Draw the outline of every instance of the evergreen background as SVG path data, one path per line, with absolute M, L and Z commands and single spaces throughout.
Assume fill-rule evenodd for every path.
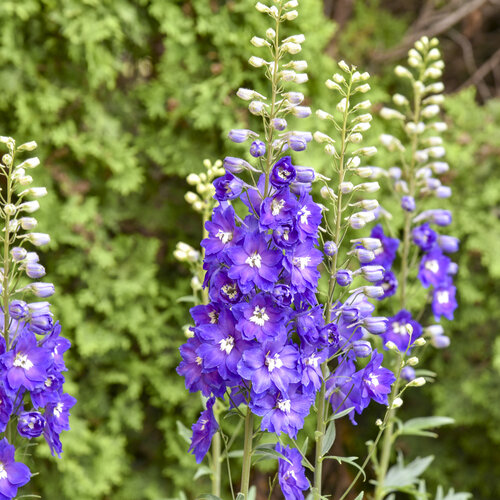
M 182 325 L 188 322 L 188 306 L 175 300 L 189 290 L 189 275 L 171 256 L 178 239 L 198 246 L 201 222 L 184 201 L 186 173 L 201 171 L 203 158 L 218 159 L 228 154 L 227 130 L 248 123 L 249 116 L 234 94 L 239 86 L 259 88 L 263 80 L 246 62 L 251 52 L 249 38 L 264 31 L 263 17 L 253 9 L 254 0 L 1 0 L 0 5 L 0 134 L 14 136 L 18 141 L 37 140 L 42 166 L 35 173 L 37 184 L 48 186 L 50 195 L 42 201 L 39 229 L 50 233 L 53 241 L 41 258 L 56 286 L 55 311 L 74 346 L 67 356 L 69 392 L 79 400 L 72 413 L 72 431 L 63 435 L 64 459 L 52 459 L 45 444 L 35 449 L 37 475 L 26 489 L 47 499 L 120 500 L 190 498 L 207 489 L 206 477 L 193 482 L 196 465 L 175 425 L 178 419 L 189 427 L 202 407 L 198 397 L 188 394 L 174 370 L 179 360 L 178 347 L 183 341 Z M 439 431 L 439 440 L 404 440 L 401 447 L 413 456 L 431 451 L 437 456 L 426 476 L 431 483 L 474 492 L 474 499 L 500 499 L 500 354 L 498 285 L 500 274 L 500 69 L 500 5 L 484 0 L 429 0 L 423 3 L 400 0 L 302 0 L 295 31 L 307 34 L 303 56 L 310 62 L 308 98 L 314 107 L 333 107 L 323 83 L 336 69 L 332 58 L 342 58 L 373 74 L 371 101 L 386 104 L 395 88 L 392 68 L 421 34 L 440 35 L 446 64 L 447 116 L 451 128 L 445 135 L 454 196 L 450 202 L 455 217 L 450 233 L 461 238 L 458 283 L 460 310 L 448 327 L 453 343 L 447 351 L 430 354 L 427 364 L 439 374 L 437 384 L 416 392 L 403 410 L 411 416 L 434 414 L 455 417 L 456 425 Z M 360 430 L 372 438 L 375 407 L 356 430 L 345 423 L 337 447 L 365 454 L 352 436 Z M 332 490 L 352 472 L 332 469 Z M 319 156 L 312 150 L 311 162 L 321 168 Z

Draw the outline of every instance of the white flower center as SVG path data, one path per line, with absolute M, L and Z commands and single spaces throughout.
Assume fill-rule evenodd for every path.
M 278 400 L 277 403 L 277 407 L 282 411 L 286 413 L 289 413 L 291 410 L 291 404 L 290 400 Z
M 204 419 L 200 421 L 201 427 L 202 432 L 204 430 L 207 423 L 208 423 L 208 419 Z
M 288 470 L 283 477 L 286 482 L 291 476 L 296 482 L 297 480 L 296 476 L 293 470 Z
M 308 224 L 308 219 L 311 214 L 311 213 L 305 205 L 298 213 L 299 217 L 300 215 L 300 220 L 301 224 Z
M 275 216 L 279 215 L 281 211 L 285 205 L 285 200 L 283 199 L 279 200 L 275 199 L 271 202 L 271 207 L 272 215 Z
M 449 301 L 449 292 L 447 291 L 438 291 L 436 295 L 437 296 L 437 300 L 439 304 L 447 304 Z
M 45 386 L 49 388 L 51 387 L 53 382 L 51 378 L 50 377 L 45 380 Z
M 439 262 L 436 260 L 430 260 L 425 263 L 425 268 L 435 274 L 438 273 L 439 269 Z
M 380 385 L 378 378 L 378 376 L 372 373 L 368 378 L 369 378 L 368 383 L 372 385 L 374 387 L 376 387 Z
M 268 367 L 268 371 L 271 372 L 276 368 L 278 369 L 282 367 L 283 363 L 278 353 L 277 353 L 272 357 L 266 357 L 265 363 Z
M 215 311 L 210 311 L 208 315 L 210 319 L 210 323 L 213 324 L 217 323 L 218 321 L 219 314 Z
M 392 329 L 394 333 L 396 333 L 400 335 L 407 335 L 408 333 L 407 324 L 405 323 L 394 322 L 392 325 Z
M 266 312 L 266 308 L 262 307 L 256 306 L 250 319 L 250 321 L 261 327 L 265 325 L 265 322 L 269 320 L 269 316 Z
M 307 266 L 311 260 L 312 259 L 308 256 L 304 257 L 295 257 L 293 260 L 293 265 L 296 267 L 300 268 L 300 270 L 304 270 Z
M 4 464 L 0 462 L 0 479 L 6 479 L 7 477 L 7 471 L 5 469 Z
M 311 356 L 305 359 L 305 363 L 307 366 L 311 366 L 315 368 L 319 365 L 318 364 L 319 356 L 311 355 Z
M 53 412 L 55 417 L 58 418 L 59 418 L 62 412 L 64 406 L 62 402 L 59 402 L 55 408 L 54 408 Z
M 234 339 L 232 336 L 228 336 L 228 337 L 219 341 L 220 346 L 220 350 L 225 352 L 228 356 L 230 354 L 234 346 Z
M 33 364 L 29 359 L 26 354 L 18 353 L 15 358 L 13 362 L 13 366 L 18 367 L 20 367 L 26 370 L 28 370 L 33 367 Z
M 216 237 L 220 239 L 223 244 L 225 244 L 232 240 L 233 238 L 233 233 L 231 232 L 225 232 L 220 229 L 219 230 L 216 235 Z
M 237 295 L 237 290 L 235 286 L 236 285 L 234 285 L 227 284 L 222 286 L 222 290 L 226 295 L 229 299 L 234 299 Z
M 251 268 L 256 267 L 259 269 L 261 268 L 261 264 L 262 258 L 257 252 L 254 252 L 253 254 L 248 257 L 245 261 Z
M 198 355 L 195 359 L 196 364 L 201 366 L 202 362 L 202 358 L 199 356 Z
M 278 176 L 282 179 L 287 181 L 290 176 L 291 174 L 292 173 L 287 170 L 282 168 L 278 168 Z

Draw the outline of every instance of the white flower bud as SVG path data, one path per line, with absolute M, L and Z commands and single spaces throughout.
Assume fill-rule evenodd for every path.
M 414 343 L 414 346 L 420 347 L 426 344 L 426 340 L 422 337 L 420 337 L 416 339 Z
M 380 184 L 376 181 L 372 182 L 370 182 L 362 183 L 356 186 L 356 191 L 360 191 L 369 193 L 373 193 L 379 190 L 380 188 Z
M 299 72 L 303 72 L 307 70 L 308 66 L 307 61 L 303 60 L 299 60 L 297 61 L 293 61 L 287 64 L 286 67 L 288 67 L 294 70 Z
M 436 94 L 431 96 L 430 96 L 423 100 L 423 104 L 425 105 L 430 104 L 442 104 L 444 101 L 445 100 L 444 95 L 440 94 Z
M 270 45 L 270 43 L 264 39 L 259 37 L 254 36 L 251 40 L 252 45 L 253 45 L 258 48 L 265 47 L 267 46 L 268 48 Z
M 395 343 L 391 341 L 389 341 L 385 343 L 385 347 L 389 350 L 397 351 L 398 349 Z
M 372 167 L 358 167 L 360 168 L 356 168 L 355 171 L 358 176 L 362 178 L 371 178 L 373 174 L 373 170 Z
M 314 140 L 319 143 L 325 143 L 323 142 L 331 143 L 336 142 L 329 136 L 319 131 L 316 131 L 313 135 Z
M 412 357 L 411 357 L 407 360 L 406 364 L 410 366 L 416 366 L 419 362 L 419 361 L 418 357 L 414 356 Z
M 349 205 L 353 207 L 358 207 L 363 209 L 367 211 L 371 211 L 376 210 L 379 206 L 379 202 L 375 199 L 368 199 L 364 200 L 359 200 L 361 201 Z
M 404 401 L 400 398 L 398 397 L 396 398 L 395 398 L 391 406 L 392 409 L 396 409 L 402 406 L 403 402 Z
M 395 119 L 402 120 L 406 119 L 404 115 L 398 111 L 390 108 L 384 107 L 383 107 L 380 112 L 380 116 L 384 119 L 389 120 Z
M 349 182 L 343 182 L 339 184 L 339 189 L 343 194 L 347 194 L 352 192 L 354 187 L 353 183 Z
M 297 8 L 299 4 L 297 0 L 290 0 L 284 4 L 284 8 L 287 9 L 292 9 Z
M 371 126 L 369 122 L 363 122 L 357 124 L 352 128 L 352 132 L 365 132 L 370 129 Z
M 422 116 L 426 118 L 431 118 L 439 114 L 440 110 L 439 106 L 435 104 L 432 104 L 422 109 Z
M 189 185 L 194 185 L 192 186 L 199 184 L 201 181 L 200 177 L 196 174 L 194 173 L 192 173 L 187 176 L 186 180 Z
M 320 191 L 320 195 L 321 195 L 323 199 L 336 199 L 337 197 L 332 189 L 327 186 L 322 186 L 321 190 Z
M 47 189 L 44 187 L 34 187 L 25 190 L 20 193 L 20 196 L 28 195 L 37 198 L 39 198 L 47 195 Z
M 274 40 L 276 36 L 276 33 L 274 29 L 272 28 L 268 28 L 266 31 L 266 37 L 269 39 Z
M 399 106 L 406 106 L 404 105 L 410 104 L 409 103 L 408 99 L 404 96 L 398 93 L 396 94 L 394 94 L 392 98 L 394 103 Z
M 447 124 L 444 122 L 435 122 L 433 123 L 428 125 L 427 128 L 435 130 L 437 132 L 443 132 L 447 130 L 448 128 Z
M 284 81 L 290 81 L 288 82 L 294 81 L 297 75 L 295 71 L 291 70 L 284 70 L 280 72 L 280 78 Z
M 356 83 L 356 82 L 360 81 L 361 77 L 361 73 L 360 75 L 359 71 L 355 71 L 352 75 L 352 83 Z
M 33 232 L 35 233 L 28 233 L 27 238 L 30 242 L 36 246 L 42 246 L 48 244 L 50 241 L 50 237 L 48 234 L 42 233 L 37 233 Z
M 291 21 L 297 18 L 298 17 L 298 13 L 296 10 L 292 10 L 292 11 L 287 12 L 281 17 L 286 20 Z
M 333 116 L 330 114 L 322 110 L 317 110 L 316 112 L 316 116 L 321 119 L 324 120 L 329 119 L 333 119 Z
M 338 73 L 337 73 L 333 75 L 333 81 L 337 83 L 338 84 L 342 84 L 346 81 L 345 80 L 344 76 Z
M 270 12 L 270 8 L 266 5 L 258 1 L 255 7 L 259 12 L 264 13 L 268 13 Z
M 37 167 L 40 163 L 40 161 L 38 157 L 33 157 L 35 158 L 30 158 L 26 160 L 17 166 L 17 168 L 33 168 Z
M 381 427 L 383 425 L 383 421 L 381 419 L 377 419 L 375 423 L 375 424 L 377 427 Z
M 337 154 L 336 151 L 336 150 L 333 144 L 326 144 L 324 148 L 325 153 L 331 156 L 335 156 Z
M 413 122 L 409 122 L 405 124 L 405 128 L 408 134 L 422 134 L 425 130 L 425 124 L 422 122 L 418 122 L 420 123 L 416 124 Z
M 352 143 L 356 144 L 362 141 L 363 137 L 361 133 L 353 133 L 348 136 L 347 140 Z
M 200 213 L 203 212 L 204 208 L 204 205 L 202 201 L 200 200 L 201 201 L 196 201 L 192 206 L 193 210 Z
M 30 141 L 19 146 L 17 149 L 18 152 L 28 151 L 32 151 L 37 148 L 37 143 L 34 141 Z
M 10 216 L 14 215 L 17 211 L 17 207 L 13 204 L 6 204 L 4 207 L 4 211 L 6 215 Z
M 33 180 L 34 179 L 30 176 L 23 176 L 18 179 L 18 182 L 21 186 L 25 186 L 31 184 L 31 183 Z
M 354 154 L 363 156 L 370 157 L 376 154 L 377 152 L 377 148 L 373 146 L 369 146 L 371 147 L 366 147 L 359 149 L 354 152 Z
M 434 67 L 428 67 L 424 73 L 423 78 L 424 80 L 428 78 L 437 79 L 441 77 L 442 75 L 442 70 L 438 68 Z
M 30 230 L 34 229 L 37 225 L 37 221 L 35 218 L 31 217 L 22 217 L 19 221 L 23 230 Z
M 340 85 L 339 85 L 335 82 L 329 79 L 325 82 L 326 87 L 332 90 L 342 91 L 342 89 Z
M 406 150 L 405 149 L 404 147 L 401 143 L 397 138 L 391 135 L 387 134 L 382 134 L 379 139 L 383 146 L 385 146 L 388 150 L 392 152 L 397 150 L 402 151 Z
M 259 93 L 253 90 L 244 88 L 239 88 L 236 94 L 239 97 L 244 100 L 248 101 L 254 99 L 259 99 L 264 100 L 267 98 L 266 97 Z
M 308 80 L 309 79 L 307 74 L 305 73 L 298 73 L 296 74 L 295 75 L 293 81 L 298 84 L 306 83 Z
M 361 110 L 369 109 L 371 107 L 371 103 L 370 100 L 367 100 L 363 101 L 354 106 L 353 109 L 354 111 Z
M 417 150 L 415 153 L 414 157 L 416 162 L 419 163 L 423 163 L 428 161 L 428 156 L 429 158 L 428 151 L 424 150 Z
M 406 68 L 400 65 L 399 65 L 394 69 L 395 73 L 398 77 L 405 78 L 413 79 L 413 76 L 411 72 Z
M 338 65 L 343 71 L 348 72 L 349 72 L 349 67 L 345 61 L 341 60 L 338 64 Z
M 419 60 L 420 60 L 421 62 L 422 58 L 419 52 L 413 48 L 411 48 L 408 52 L 408 56 Z
M 432 147 L 427 149 L 428 155 L 429 157 L 434 158 L 440 158 L 446 155 L 445 147 L 437 146 L 436 147 Z
M 348 99 L 344 98 L 337 104 L 336 109 L 341 113 L 345 113 L 347 109 L 348 105 L 347 100 Z
M 287 43 L 290 42 L 298 44 L 301 44 L 305 42 L 305 36 L 302 34 L 297 34 L 299 35 L 294 35 L 290 36 L 283 40 L 283 43 Z
M 366 84 L 361 85 L 355 88 L 355 92 L 358 92 L 365 93 L 369 91 L 371 87 L 370 86 L 367 82 Z
M 253 101 L 249 104 L 248 108 L 250 112 L 251 113 L 258 116 L 263 114 L 265 111 L 265 107 L 266 105 L 260 101 Z
M 289 42 L 282 45 L 282 49 L 287 52 L 293 55 L 298 54 L 302 49 L 301 45 L 296 43 Z
M 184 197 L 186 202 L 190 204 L 194 204 L 195 202 L 199 201 L 199 197 L 196 193 L 189 191 L 185 193 Z
M 12 163 L 13 159 L 11 155 L 10 154 L 6 154 L 2 156 L 2 162 L 5 164 L 3 165 L 10 166 Z
M 263 59 L 259 57 L 253 56 L 249 59 L 249 64 L 255 67 L 261 67 L 267 64 L 267 62 Z
M 28 213 L 32 213 L 39 209 L 40 207 L 39 202 L 36 200 L 32 201 L 30 201 L 22 203 L 18 206 L 18 210 L 20 211 L 24 211 Z
M 346 168 L 355 168 L 359 166 L 361 161 L 359 157 L 360 156 L 354 156 L 350 158 L 349 158 L 346 164 Z
M 191 287 L 193 290 L 194 291 L 198 291 L 202 289 L 202 286 L 198 277 L 197 276 L 193 276 L 191 279 Z
M 437 82 L 426 86 L 425 88 L 425 92 L 428 93 L 442 93 L 444 90 L 444 84 L 441 82 Z
M 418 67 L 421 63 L 421 60 L 413 57 L 408 57 L 408 64 L 409 66 L 414 68 Z
M 407 386 L 410 387 L 420 387 L 426 384 L 426 382 L 425 378 L 421 377 L 418 377 L 408 383 Z

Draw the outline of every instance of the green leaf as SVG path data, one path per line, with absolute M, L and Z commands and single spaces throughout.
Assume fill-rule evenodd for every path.
M 407 465 L 405 465 L 400 458 L 397 464 L 391 467 L 383 481 L 384 490 L 390 491 L 395 490 L 401 491 L 406 487 L 414 485 L 418 480 L 419 476 L 426 470 L 433 460 L 435 456 L 430 456 L 422 458 L 418 457 Z
M 329 421 L 335 420 L 343 417 L 349 414 L 354 408 L 355 407 L 350 407 L 338 413 L 334 413 L 328 420 Z
M 180 297 L 176 300 L 178 303 L 189 302 L 196 303 L 197 301 L 196 297 L 192 295 L 188 296 L 184 296 Z
M 191 442 L 191 432 L 181 421 L 177 420 L 176 422 L 177 426 L 177 431 L 180 436 L 188 443 L 190 444 Z
M 237 494 L 236 499 L 237 500 L 245 500 L 245 498 L 244 494 L 240 492 L 240 493 Z
M 328 426 L 325 433 L 322 445 L 321 455 L 325 454 L 329 451 L 333 444 L 336 436 L 336 432 L 335 421 L 332 421 Z
M 464 492 L 459 492 L 455 493 L 454 488 L 450 489 L 446 495 L 447 496 L 443 496 L 443 488 L 440 486 L 438 486 L 435 500 L 467 500 L 471 498 L 472 498 L 472 494 Z
M 282 454 L 273 449 L 256 449 L 253 454 L 256 455 L 261 456 L 266 458 L 263 459 L 282 459 L 286 461 L 291 464 L 291 461 Z
M 437 437 L 437 434 L 425 430 L 446 425 L 450 425 L 454 423 L 454 419 L 448 417 L 434 416 L 429 417 L 423 417 L 411 419 L 403 423 L 398 432 L 399 435 L 412 435 L 433 437 Z
M 198 468 L 193 478 L 195 480 L 202 476 L 211 474 L 212 472 L 212 471 L 209 467 L 205 466 L 202 466 Z
M 256 491 L 256 486 L 251 486 L 248 493 L 248 500 L 256 500 L 257 490 Z
M 332 459 L 336 460 L 339 464 L 344 463 L 350 464 L 361 472 L 364 478 L 365 481 L 366 479 L 366 475 L 362 467 L 355 461 L 359 458 L 355 456 L 348 457 L 332 456 L 325 456 L 324 459 Z
M 223 500 L 219 498 L 218 496 L 211 494 L 203 494 L 198 497 L 196 497 L 196 500 Z
M 364 492 L 362 492 L 354 499 L 357 500 L 362 500 L 364 496 Z

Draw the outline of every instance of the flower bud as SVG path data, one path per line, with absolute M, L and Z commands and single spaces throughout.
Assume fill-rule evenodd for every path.
M 259 140 L 256 140 L 251 144 L 250 149 L 250 153 L 253 157 L 257 158 L 263 156 L 266 152 L 266 148 L 265 143 Z
M 394 119 L 403 120 L 406 118 L 403 114 L 396 110 L 390 108 L 384 107 L 383 107 L 380 112 L 380 116 L 384 119 L 389 120 Z
M 335 276 L 336 281 L 339 285 L 343 287 L 347 286 L 351 284 L 353 280 L 352 275 L 352 271 L 342 269 L 338 271 L 337 272 Z
M 33 244 L 36 246 L 42 246 L 48 244 L 50 241 L 50 236 L 47 234 L 43 233 L 39 233 L 33 232 L 35 233 L 30 233 L 27 235 L 27 239 Z
M 189 191 L 185 193 L 184 197 L 186 202 L 190 204 L 194 204 L 195 202 L 199 201 L 199 197 L 196 193 Z
M 20 193 L 20 196 L 28 195 L 37 198 L 39 198 L 47 195 L 47 189 L 44 187 L 34 187 L 25 190 Z
M 348 72 L 349 72 L 349 67 L 347 63 L 345 61 L 341 60 L 338 64 L 338 65 L 343 71 Z
M 420 337 L 416 339 L 413 345 L 417 347 L 420 347 L 426 344 L 426 340 L 422 337 Z
M 291 42 L 286 42 L 288 43 L 284 43 L 281 47 L 282 49 L 290 54 L 295 55 L 301 52 L 302 48 L 300 44 L 295 43 Z
M 11 249 L 11 254 L 14 261 L 18 262 L 24 260 L 27 254 L 27 250 L 21 247 L 15 247 Z
M 26 266 L 26 273 L 30 278 L 34 279 L 38 279 L 42 277 L 46 274 L 45 269 L 41 264 L 35 263 L 28 263 Z
M 325 84 L 328 89 L 333 90 L 341 91 L 342 93 L 342 89 L 340 85 L 333 81 L 329 79 L 327 80 L 326 80 Z
M 250 102 L 248 108 L 250 112 L 251 113 L 256 116 L 259 116 L 264 114 L 266 105 L 263 102 L 254 100 L 255 101 Z
M 297 18 L 298 17 L 298 13 L 296 10 L 292 10 L 292 11 L 287 12 L 281 17 L 286 20 L 291 21 Z
M 194 173 L 192 173 L 187 176 L 186 180 L 189 185 L 196 185 L 200 183 L 201 181 L 200 177 L 196 174 Z
M 410 366 L 415 366 L 419 363 L 419 359 L 417 357 L 413 356 L 414 357 L 410 357 L 407 361 L 407 364 Z
M 345 113 L 348 107 L 348 104 L 346 98 L 343 98 L 337 105 L 336 107 L 339 112 L 341 113 Z
M 34 141 L 30 141 L 19 146 L 17 149 L 18 152 L 31 151 L 32 151 L 37 148 L 37 143 Z
M 412 381 L 416 377 L 415 370 L 410 366 L 406 366 L 402 368 L 401 373 L 401 378 L 408 381 Z
M 33 168 L 37 167 L 40 163 L 40 161 L 38 157 L 33 157 L 35 158 L 30 158 L 26 160 L 17 166 L 17 168 L 25 168 L 23 169 L 29 168 Z
M 408 387 L 420 387 L 424 385 L 425 385 L 426 381 L 425 378 L 421 377 L 418 377 L 408 383 Z
M 356 144 L 362 141 L 363 137 L 361 133 L 353 133 L 348 136 L 348 141 L 352 143 Z
M 274 128 L 279 131 L 282 131 L 286 129 L 287 125 L 287 123 L 285 119 L 281 118 L 274 118 L 272 124 L 273 128 Z
M 34 201 L 30 201 L 22 203 L 18 206 L 18 210 L 20 211 L 24 211 L 28 213 L 32 213 L 36 211 L 40 208 L 39 202 L 35 200 Z
M 13 204 L 6 204 L 3 209 L 6 215 L 11 216 L 15 214 L 17 210 L 17 207 Z
M 228 136 L 230 140 L 236 143 L 240 143 L 245 142 L 248 138 L 252 137 L 256 137 L 259 135 L 258 134 L 248 129 L 233 129 L 229 132 Z
M 396 409 L 402 406 L 403 402 L 404 401 L 400 398 L 398 397 L 396 398 L 395 398 L 391 406 L 391 409 Z
M 402 95 L 397 93 L 398 94 L 394 94 L 392 98 L 394 103 L 399 106 L 404 106 L 409 104 L 409 102 L 407 98 L 406 97 Z
M 248 61 L 250 65 L 258 68 L 268 64 L 265 60 L 259 57 L 253 56 Z
M 352 343 L 352 348 L 356 356 L 357 357 L 364 358 L 368 357 L 372 353 L 372 349 L 371 345 L 369 341 L 359 340 Z
M 264 13 L 268 13 L 270 12 L 270 8 L 266 5 L 258 1 L 255 7 L 259 12 Z
M 369 84 L 367 83 L 362 85 L 361 85 L 355 88 L 354 91 L 355 92 L 365 93 L 369 91 L 371 88 Z
M 264 39 L 259 37 L 254 36 L 251 40 L 252 45 L 253 45 L 258 48 L 265 47 L 265 46 L 269 47 L 270 45 L 270 43 Z
M 395 343 L 391 341 L 387 341 L 389 342 L 386 342 L 385 346 L 388 350 L 397 351 L 398 349 Z
M 37 296 L 43 298 L 49 297 L 55 293 L 55 289 L 53 284 L 51 283 L 36 282 L 29 284 L 26 288 L 30 290 Z
M 324 244 L 324 253 L 328 256 L 334 256 L 338 251 L 337 245 L 332 241 L 326 241 Z
M 413 79 L 413 76 L 411 72 L 406 68 L 400 65 L 397 65 L 394 71 L 397 76 L 401 78 L 406 78 Z

